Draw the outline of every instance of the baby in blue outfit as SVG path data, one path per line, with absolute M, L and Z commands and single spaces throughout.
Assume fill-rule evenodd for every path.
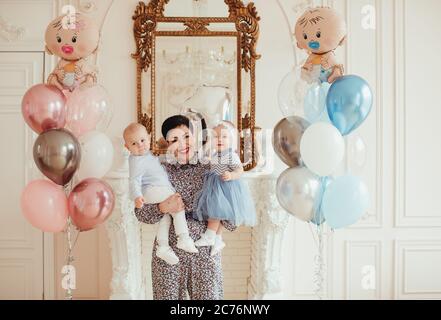
M 129 158 L 130 190 L 131 199 L 135 201 L 136 208 L 141 208 L 144 203 L 160 203 L 176 192 L 169 180 L 166 172 L 160 162 L 158 157 L 154 156 L 150 151 L 150 136 L 143 125 L 136 123 L 131 123 L 124 131 L 125 146 L 131 153 Z M 179 263 L 179 259 L 169 244 L 169 230 L 172 218 L 171 214 L 164 214 L 164 217 L 160 220 L 157 232 L 157 236 L 158 246 L 156 255 L 171 265 Z M 199 253 L 193 241 L 189 235 L 189 233 L 184 210 L 173 215 L 173 223 L 175 232 L 178 237 L 177 247 L 187 252 L 194 253 Z

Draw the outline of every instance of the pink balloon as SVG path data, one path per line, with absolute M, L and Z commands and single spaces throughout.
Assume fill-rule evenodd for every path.
M 91 86 L 84 86 L 77 89 L 70 95 L 67 101 L 67 126 L 74 135 L 78 137 L 90 131 L 98 129 L 106 129 L 110 121 L 112 114 L 107 92 L 102 86 L 96 85 Z
M 66 121 L 66 100 L 64 94 L 56 87 L 52 85 L 39 84 L 30 88 L 25 94 L 22 100 L 22 113 L 25 121 L 36 133 L 41 133 L 50 129 L 59 129 L 64 128 Z
M 21 207 L 24 217 L 35 227 L 45 232 L 62 232 L 67 222 L 68 214 L 68 207 L 67 198 L 62 187 L 59 186 L 50 181 L 44 180 L 36 180 L 29 183 L 22 192 L 21 199 Z
M 73 222 L 80 231 L 87 231 L 93 229 L 97 226 L 105 221 L 109 217 L 113 210 L 115 202 L 115 198 L 112 188 L 105 182 L 99 179 L 93 178 L 89 178 L 84 180 L 83 180 L 77 185 L 74 188 L 69 196 L 68 202 L 69 212 Z

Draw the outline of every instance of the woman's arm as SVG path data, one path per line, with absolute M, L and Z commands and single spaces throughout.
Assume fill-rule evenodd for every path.
M 140 208 L 135 208 L 135 215 L 138 220 L 138 221 L 149 224 L 155 224 L 160 221 L 163 216 L 163 214 L 159 209 L 159 204 L 145 204 Z
M 180 195 L 178 194 L 174 194 L 162 202 L 158 204 L 144 204 L 142 208 L 140 209 L 135 208 L 135 215 L 139 221 L 145 223 L 150 224 L 154 224 L 160 221 L 164 214 L 172 214 L 177 213 L 185 209 L 184 204 Z

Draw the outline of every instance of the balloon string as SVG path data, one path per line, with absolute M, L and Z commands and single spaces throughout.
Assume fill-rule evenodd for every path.
M 323 217 L 322 211 L 321 209 L 323 197 L 327 184 L 328 180 L 328 177 L 321 177 L 319 181 L 320 181 L 319 193 L 318 194 L 315 200 L 314 205 L 314 216 L 315 222 L 318 226 L 322 223 Z
M 329 236 L 329 233 L 324 233 L 324 229 L 322 208 L 322 204 L 323 196 L 327 186 L 329 178 L 327 177 L 320 177 L 320 186 L 319 193 L 314 204 L 314 216 L 315 222 L 317 226 L 317 236 L 318 240 L 315 239 L 313 230 L 310 225 L 311 231 L 318 250 L 317 254 L 314 259 L 314 272 L 313 281 L 315 285 L 315 294 L 319 300 L 322 300 L 324 295 L 325 271 L 326 266 L 324 256 L 324 243 L 325 241 L 324 236 Z M 331 236 L 333 233 L 331 231 Z M 328 240 L 329 238 L 325 239 Z
M 323 300 L 324 286 L 324 281 L 325 263 L 323 255 L 323 248 L 324 244 L 323 237 L 323 225 L 317 226 L 318 244 L 318 252 L 315 258 L 314 276 L 313 280 L 315 284 L 315 294 L 319 300 Z
M 67 261 L 66 265 L 69 267 L 66 269 L 68 273 L 70 273 L 70 267 L 72 263 L 74 260 L 72 253 L 71 234 L 71 219 L 69 216 L 68 219 L 67 232 L 68 252 Z M 70 274 L 67 274 L 67 285 L 65 299 L 68 300 L 72 300 L 73 298 L 72 290 L 71 285 L 71 279 Z
M 311 233 L 313 239 L 316 246 L 317 249 L 318 247 L 318 242 L 316 238 L 315 234 L 312 228 L 312 223 L 310 222 L 308 222 L 309 229 Z
M 73 295 L 71 283 L 71 273 L 70 275 L 71 270 L 70 266 L 71 266 L 74 260 L 73 251 L 79 237 L 80 232 L 78 232 L 73 243 L 72 242 L 72 228 L 73 224 L 70 216 L 69 215 L 67 222 L 67 226 L 65 231 L 66 235 L 68 248 L 67 248 L 66 269 L 68 273 L 67 276 L 67 285 L 65 297 L 66 300 L 73 300 Z M 68 197 L 73 188 L 73 183 L 72 179 L 69 183 L 64 186 L 64 190 L 67 197 Z

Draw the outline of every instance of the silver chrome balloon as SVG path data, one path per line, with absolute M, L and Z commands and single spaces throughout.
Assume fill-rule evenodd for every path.
M 53 129 L 41 133 L 35 142 L 33 149 L 33 155 L 36 165 L 45 176 L 54 182 L 59 185 L 66 185 L 72 178 L 79 166 L 81 157 L 80 152 L 80 145 L 74 135 L 65 129 Z
M 320 194 L 321 185 L 320 178 L 305 167 L 297 167 L 295 168 L 289 168 L 282 173 L 277 180 L 276 195 L 281 206 L 288 212 L 297 218 L 301 220 L 309 222 L 314 218 L 314 214 L 315 204 Z
M 281 120 L 274 128 L 272 140 L 274 150 L 281 160 L 290 167 L 294 167 L 303 166 L 300 153 L 300 142 L 304 132 L 310 124 L 308 121 L 300 117 L 292 116 Z

